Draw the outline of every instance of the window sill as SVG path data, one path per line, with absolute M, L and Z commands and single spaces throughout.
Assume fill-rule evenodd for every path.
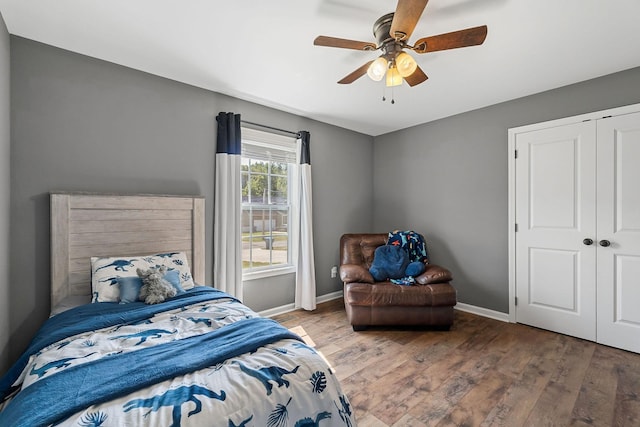
M 249 272 L 243 273 L 242 278 L 243 281 L 249 281 L 263 278 L 295 273 L 295 267 L 290 265 L 278 268 L 273 268 L 259 271 Z

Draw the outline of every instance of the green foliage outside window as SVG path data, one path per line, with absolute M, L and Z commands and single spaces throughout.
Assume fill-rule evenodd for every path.
M 251 195 L 251 201 L 258 203 L 286 203 L 288 188 L 288 167 L 287 163 L 268 162 L 249 159 L 248 164 L 241 164 L 242 178 L 242 194 L 243 200 L 248 200 L 248 196 Z

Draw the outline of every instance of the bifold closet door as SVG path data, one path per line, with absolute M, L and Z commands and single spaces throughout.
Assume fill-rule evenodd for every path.
M 603 119 L 597 121 L 597 274 L 597 342 L 640 353 L 640 112 Z
M 516 216 L 517 230 L 515 234 L 516 268 L 516 321 L 522 323 L 594 341 L 596 337 L 596 127 L 594 120 L 518 134 L 516 138 Z

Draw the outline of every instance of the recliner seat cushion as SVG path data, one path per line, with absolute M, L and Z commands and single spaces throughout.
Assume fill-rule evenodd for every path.
M 456 305 L 456 291 L 450 283 L 442 283 L 426 285 L 404 286 L 387 282 L 375 283 L 377 284 L 353 283 L 345 284 L 344 291 L 345 302 L 350 305 L 383 307 L 394 306 L 452 306 Z

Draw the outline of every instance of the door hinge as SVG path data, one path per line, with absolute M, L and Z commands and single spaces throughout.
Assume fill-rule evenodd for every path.
M 518 304 L 518 300 L 517 297 L 514 298 L 515 302 L 515 306 L 519 305 Z
M 514 158 L 517 159 L 518 157 L 518 150 L 515 150 L 514 154 Z
M 514 226 L 515 232 L 518 232 L 518 225 L 519 224 L 515 223 L 515 228 Z

